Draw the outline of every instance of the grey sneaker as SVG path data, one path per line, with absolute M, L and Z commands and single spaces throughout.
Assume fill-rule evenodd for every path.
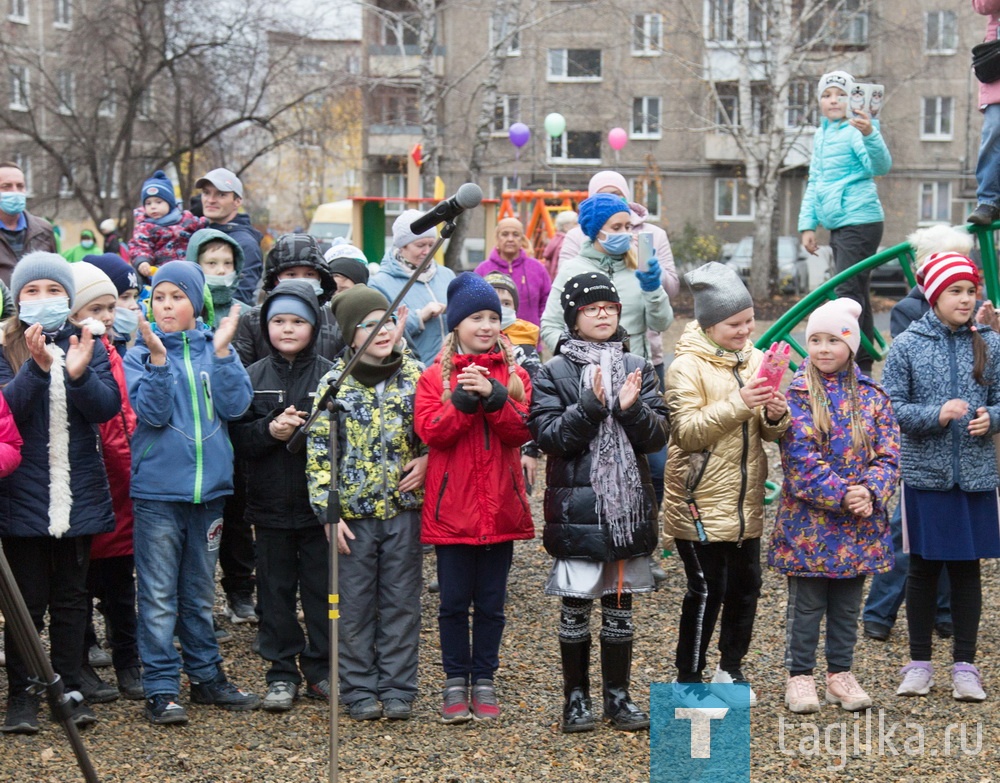
M 242 623 L 256 623 L 259 621 L 251 594 L 247 593 L 232 593 L 227 596 L 226 615 L 230 621 L 237 624 Z
M 99 645 L 92 645 L 88 650 L 88 663 L 91 667 L 98 668 L 102 668 L 111 666 L 113 662 L 111 654 Z
M 469 695 L 466 680 L 461 677 L 447 679 L 442 693 L 441 722 L 447 724 L 454 724 L 467 722 L 473 718 L 469 708 Z
M 382 717 L 382 708 L 376 700 L 371 697 L 366 697 L 349 705 L 349 713 L 352 720 L 361 721 L 376 720 Z
M 500 710 L 493 681 L 485 679 L 478 679 L 472 687 L 472 712 L 475 720 L 495 720 L 499 718 Z
M 953 698 L 960 701 L 981 702 L 985 700 L 987 696 L 981 685 L 981 677 L 979 671 L 974 665 L 966 663 L 955 663 L 952 670 L 953 690 Z
M 412 714 L 412 703 L 401 699 L 393 698 L 383 700 L 383 713 L 385 717 L 390 720 L 408 720 Z
M 295 683 L 287 681 L 276 681 L 269 684 L 267 692 L 262 702 L 262 709 L 269 712 L 285 712 L 291 710 L 293 705 L 294 700 L 297 695 L 298 688 Z

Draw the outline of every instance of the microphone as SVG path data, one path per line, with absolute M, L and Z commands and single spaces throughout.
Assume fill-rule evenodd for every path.
M 481 188 L 472 182 L 461 185 L 454 196 L 439 203 L 431 210 L 413 222 L 410 226 L 411 233 L 419 235 L 442 222 L 450 222 L 467 209 L 475 208 L 481 203 L 483 196 Z

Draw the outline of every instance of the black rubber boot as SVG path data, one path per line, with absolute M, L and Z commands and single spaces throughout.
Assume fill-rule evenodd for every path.
M 627 731 L 635 731 L 649 728 L 649 716 L 633 703 L 629 694 L 630 674 L 633 644 L 631 640 L 619 643 L 611 643 L 601 638 L 601 655 L 603 686 L 604 717 L 611 722 L 615 729 Z
M 564 699 L 563 719 L 561 728 L 563 733 L 574 733 L 594 730 L 596 726 L 589 689 L 589 661 L 592 643 L 589 637 L 585 641 L 572 643 L 560 640 L 564 685 Z

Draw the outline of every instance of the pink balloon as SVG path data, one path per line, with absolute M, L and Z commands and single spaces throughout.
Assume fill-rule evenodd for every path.
M 509 129 L 509 140 L 515 147 L 519 149 L 529 142 L 531 131 L 525 124 L 519 122 L 511 125 Z
M 608 135 L 609 144 L 614 151 L 619 151 L 625 147 L 628 141 L 628 136 L 626 131 L 620 127 L 616 127 L 611 130 Z

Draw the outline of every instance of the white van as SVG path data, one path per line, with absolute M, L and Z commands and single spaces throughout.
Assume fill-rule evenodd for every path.
M 320 204 L 315 211 L 308 229 L 308 233 L 313 236 L 321 243 L 329 244 L 336 238 L 341 237 L 354 244 L 352 228 L 353 208 L 353 203 L 350 199 Z

